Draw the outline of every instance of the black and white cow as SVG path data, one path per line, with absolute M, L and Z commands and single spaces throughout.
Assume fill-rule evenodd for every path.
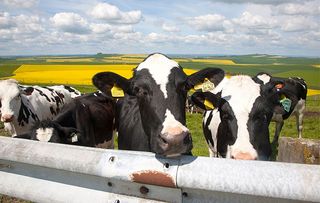
M 269 139 L 269 131 L 268 127 L 272 116 L 274 107 L 278 104 L 279 96 L 279 92 L 275 86 L 277 82 L 270 82 L 264 85 L 257 83 L 250 76 L 242 75 L 238 75 L 225 78 L 210 92 L 196 92 L 191 96 L 196 105 L 207 110 L 204 114 L 203 121 L 203 127 L 204 135 L 209 146 L 210 156 L 219 156 L 229 158 L 238 159 L 253 160 L 257 159 L 262 160 L 268 160 L 271 154 L 271 145 Z
M 36 123 L 29 132 L 16 136 L 18 138 L 25 138 L 39 141 L 60 143 L 103 148 L 113 148 L 113 137 L 115 114 L 115 102 L 113 98 L 100 92 L 85 94 L 76 98 L 72 101 L 64 106 L 63 108 L 56 118 L 52 120 L 46 120 Z
M 6 80 L 0 80 L 0 106 L 1 121 L 4 122 L 5 129 L 10 132 L 12 136 L 15 136 L 27 132 L 30 128 L 35 122 L 47 119 L 53 119 L 60 111 L 64 104 L 69 103 L 73 97 L 80 95 L 80 92 L 70 87 L 61 85 L 59 86 L 50 86 L 46 87 L 34 86 L 27 86 L 19 85 L 17 80 L 12 79 Z
M 285 78 L 273 77 L 267 73 L 259 73 L 254 77 L 263 84 L 265 84 L 271 81 L 283 81 L 281 88 L 284 93 L 283 97 L 281 101 L 281 105 L 278 105 L 275 109 L 273 114 L 272 121 L 276 121 L 276 127 L 273 142 L 277 143 L 282 128 L 284 124 L 284 120 L 288 118 L 292 114 L 296 116 L 296 124 L 299 138 L 302 138 L 303 121 L 304 113 L 306 105 L 307 87 L 306 82 L 302 78 L 296 77 Z
M 187 91 L 192 88 L 197 84 L 203 82 L 205 77 L 217 85 L 224 76 L 224 71 L 217 68 L 205 69 L 189 76 L 185 74 L 179 64 L 173 60 L 162 54 L 157 53 L 150 55 L 134 69 L 133 76 L 131 79 L 127 79 L 117 74 L 110 72 L 103 72 L 96 74 L 93 78 L 93 84 L 99 89 L 109 95 L 112 87 L 115 86 L 121 87 L 125 93 L 123 100 L 117 105 L 119 118 L 118 121 L 118 141 L 119 149 L 156 152 L 154 153 L 167 156 L 174 156 L 186 153 L 191 153 L 192 145 L 192 139 L 189 131 L 186 125 L 186 114 L 185 110 Z

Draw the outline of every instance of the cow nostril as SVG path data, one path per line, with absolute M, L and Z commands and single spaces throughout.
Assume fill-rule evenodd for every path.
M 235 158 L 232 154 L 231 159 L 235 159 Z
M 168 144 L 167 140 L 163 137 L 161 136 L 160 135 L 160 139 L 163 143 Z

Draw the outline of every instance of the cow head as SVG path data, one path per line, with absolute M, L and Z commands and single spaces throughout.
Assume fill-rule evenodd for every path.
M 17 81 L 13 79 L 7 79 L 9 80 L 4 80 L 0 81 L 0 101 L 1 105 L 0 106 L 1 121 L 4 122 L 11 122 L 13 119 L 15 115 L 16 117 L 18 113 L 21 105 L 21 94 L 24 94 L 29 95 L 32 93 L 33 89 L 32 87 L 25 88 L 18 85 L 18 81 Z
M 271 146 L 269 140 L 269 131 L 268 127 L 273 113 L 273 109 L 278 103 L 280 93 L 276 87 L 277 83 L 275 82 L 269 82 L 265 84 L 258 84 L 250 76 L 233 76 L 224 85 L 219 93 L 215 94 L 208 92 L 196 92 L 192 97 L 195 104 L 204 109 L 212 108 L 211 106 L 217 110 L 220 115 L 220 122 L 217 128 L 217 152 L 223 157 L 238 159 L 245 159 L 252 160 L 256 159 L 265 160 L 269 159 L 271 152 Z M 207 103 L 211 104 L 213 105 L 207 105 Z
M 48 142 L 59 143 L 70 144 L 74 143 L 78 141 L 78 136 L 79 132 L 76 128 L 68 127 L 64 127 L 60 125 L 56 122 L 49 120 L 43 120 L 45 121 L 38 122 L 33 126 L 29 132 L 19 135 L 15 136 L 15 138 L 21 138 L 35 140 L 43 142 Z
M 200 71 L 189 76 L 185 74 L 179 64 L 167 57 L 161 54 L 151 54 L 134 69 L 133 78 L 127 79 L 117 74 L 110 72 L 103 72 L 96 74 L 93 78 L 93 84 L 101 91 L 109 95 L 111 94 L 111 88 L 115 86 L 122 88 L 125 93 L 125 97 L 134 99 L 139 107 L 143 129 L 149 140 L 150 151 L 160 154 L 167 155 L 174 155 L 191 152 L 192 147 L 192 141 L 189 130 L 186 126 L 186 119 L 185 110 L 187 91 L 203 81 L 206 78 L 217 85 L 224 77 L 224 71 L 217 68 L 211 68 Z

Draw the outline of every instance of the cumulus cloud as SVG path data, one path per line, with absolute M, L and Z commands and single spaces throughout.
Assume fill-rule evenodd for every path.
M 302 4 L 293 3 L 283 4 L 276 7 L 275 12 L 276 13 L 288 15 L 320 15 L 320 6 L 319 2 L 315 1 L 311 2 L 305 2 Z
M 7 12 L 2 12 L 4 13 L 0 13 L 0 29 L 7 29 L 15 25 L 14 24 L 14 23 L 11 18 L 9 13 Z
M 142 15 L 141 11 L 137 10 L 126 12 L 121 11 L 118 7 L 115 6 L 107 3 L 98 3 L 93 9 L 90 13 L 94 18 L 98 19 L 103 20 L 109 23 L 122 24 L 134 24 L 139 23 L 142 19 Z
M 293 17 L 285 19 L 282 23 L 281 28 L 283 31 L 290 32 L 304 31 L 309 30 L 318 29 L 319 27 L 318 23 L 317 23 L 306 17 L 302 17 L 298 16 L 299 17 Z
M 266 4 L 277 5 L 285 3 L 296 2 L 301 2 L 301 0 L 210 0 L 213 2 L 231 3 L 234 4 L 244 4 L 248 3 L 255 4 Z M 308 1 L 310 0 L 306 0 L 304 1 Z
M 186 18 L 187 23 L 192 26 L 201 31 L 218 31 L 226 29 L 224 27 L 225 17 L 221 15 L 217 14 L 207 14 L 209 15 L 205 15 L 199 16 Z
M 91 31 L 89 26 L 90 26 L 86 19 L 85 19 L 78 14 L 70 12 L 69 13 L 61 12 L 63 13 L 58 13 L 56 14 L 51 18 L 50 19 L 54 26 L 60 30 L 64 32 L 79 34 L 86 34 L 90 32 Z
M 173 25 L 167 24 L 168 23 L 164 23 L 162 24 L 162 28 L 164 31 L 171 32 L 178 32 L 181 30 L 179 28 Z
M 257 15 L 253 15 L 253 14 L 247 11 L 244 11 L 240 17 L 241 18 L 236 18 L 232 20 L 233 22 L 234 23 L 238 25 L 243 27 L 254 28 L 269 28 L 273 27 L 276 23 L 273 19 L 271 19 L 261 16 Z
M 4 3 L 2 4 L 12 7 L 24 8 L 28 8 L 32 7 L 38 3 L 38 0 L 0 0 L 0 3 Z

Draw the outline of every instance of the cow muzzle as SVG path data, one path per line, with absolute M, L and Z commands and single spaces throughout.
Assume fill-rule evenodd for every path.
M 232 160 L 233 159 L 240 160 L 257 160 L 257 156 L 254 155 L 249 153 L 241 152 L 236 153 L 235 155 L 231 155 Z
M 1 121 L 4 122 L 11 122 L 13 120 L 14 116 L 15 115 L 4 114 L 6 115 L 2 115 L 1 117 Z
M 177 134 L 173 134 L 165 133 L 160 135 L 161 143 L 162 141 L 161 145 L 160 145 L 164 152 L 164 155 L 169 156 L 181 155 L 181 154 L 190 152 L 192 148 L 192 140 L 191 135 L 189 131 L 181 131 L 181 132 Z

